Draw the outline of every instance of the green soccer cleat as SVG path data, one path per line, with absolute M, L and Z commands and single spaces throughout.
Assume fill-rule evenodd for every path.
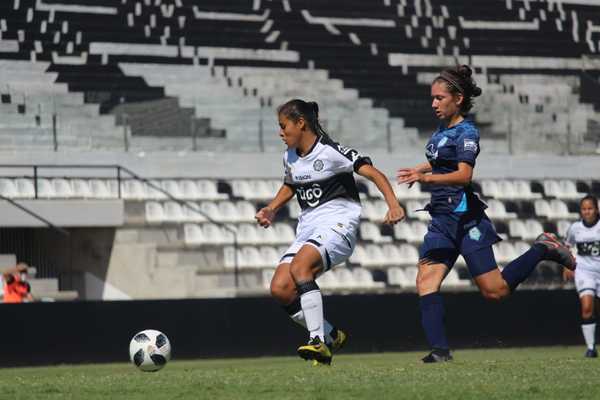
M 330 348 L 324 343 L 323 343 L 319 337 L 315 337 L 307 344 L 299 347 L 297 351 L 300 357 L 306 360 L 314 360 L 313 365 L 323 364 L 327 365 L 331 365 L 332 355 Z M 317 364 L 314 363 L 315 360 Z

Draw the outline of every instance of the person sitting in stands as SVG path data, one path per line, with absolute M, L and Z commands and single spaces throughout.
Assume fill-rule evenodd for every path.
M 10 268 L 3 273 L 4 286 L 3 287 L 4 290 L 3 303 L 20 303 L 33 301 L 33 298 L 30 292 L 31 290 L 29 283 L 26 281 L 26 277 L 28 266 L 26 263 L 19 263 L 14 267 Z

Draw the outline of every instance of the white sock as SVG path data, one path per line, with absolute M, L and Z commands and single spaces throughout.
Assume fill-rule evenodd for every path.
M 324 326 L 323 305 L 321 291 L 317 289 L 302 294 L 300 297 L 301 306 L 303 311 L 307 329 L 309 330 L 311 339 L 318 336 L 324 343 Z
M 334 340 L 331 334 L 334 328 L 328 321 L 324 319 L 324 326 L 325 342 L 330 345 Z M 306 323 L 304 316 L 304 312 L 301 310 L 295 314 L 290 316 L 293 321 L 305 328 L 307 328 Z
M 596 323 L 591 323 L 587 324 L 582 324 L 581 326 L 584 338 L 588 349 L 590 349 L 590 350 L 595 348 L 595 333 Z

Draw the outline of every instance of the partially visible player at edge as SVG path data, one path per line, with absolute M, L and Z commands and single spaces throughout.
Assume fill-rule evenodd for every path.
M 567 244 L 576 249 L 577 270 L 575 272 L 565 269 L 563 276 L 567 279 L 574 279 L 580 300 L 582 321 L 581 327 L 587 349 L 584 357 L 596 358 L 595 337 L 596 320 L 594 308 L 595 297 L 600 296 L 600 220 L 598 200 L 595 196 L 587 195 L 580 200 L 580 212 L 581 220 L 573 223 L 568 230 L 566 240 Z
M 452 69 L 445 69 L 434 79 L 431 86 L 432 107 L 441 125 L 433 134 L 426 147 L 427 161 L 412 168 L 403 168 L 397 171 L 398 182 L 410 185 L 417 181 L 432 186 L 431 201 L 426 207 L 432 218 L 420 250 L 420 257 L 418 265 L 417 286 L 423 325 L 431 352 L 422 359 L 426 363 L 452 360 L 445 331 L 443 299 L 439 291 L 442 282 L 460 254 L 464 257 L 471 275 L 483 296 L 491 300 L 500 300 L 511 294 L 531 273 L 539 262 L 547 259 L 555 261 L 569 269 L 575 269 L 575 261 L 568 249 L 551 234 L 542 233 L 529 250 L 506 266 L 501 272 L 497 266 L 492 248 L 493 244 L 501 240 L 484 211 L 487 206 L 474 194 L 471 182 L 476 159 L 480 151 L 478 130 L 474 123 L 465 117 L 473 104 L 473 98 L 481 94 L 481 90 L 471 77 L 473 71 L 465 65 Z
M 321 292 L 315 280 L 317 276 L 349 258 L 355 246 L 361 213 L 361 207 L 357 187 L 353 176 L 354 172 L 374 182 L 383 195 L 389 208 L 383 223 L 394 224 L 404 219 L 404 210 L 400 205 L 387 178 L 373 166 L 371 160 L 355 150 L 333 142 L 321 127 L 318 117 L 318 107 L 317 103 L 294 99 L 278 107 L 279 134 L 287 148 L 283 158 L 285 174 L 284 182 L 273 200 L 256 214 L 257 223 L 266 228 L 271 225 L 277 212 L 296 195 L 301 208 L 295 240 L 282 257 L 271 281 L 271 294 L 283 307 L 293 320 L 309 331 L 308 344 L 300 346 L 297 351 L 302 358 L 313 361 L 315 365 L 331 363 L 332 354 L 346 342 L 346 334 L 324 319 L 323 305 Z

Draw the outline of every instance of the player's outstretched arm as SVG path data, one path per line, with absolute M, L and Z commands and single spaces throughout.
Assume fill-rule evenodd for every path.
M 368 164 L 364 164 L 358 169 L 357 173 L 373 182 L 383 195 L 388 207 L 388 211 L 383 222 L 387 224 L 395 224 L 405 218 L 405 211 L 398 201 L 387 177 L 376 168 Z
M 401 169 L 397 172 L 397 179 L 399 184 L 405 183 L 411 185 L 415 182 L 425 183 L 439 185 L 446 185 L 465 186 L 471 183 L 473 172 L 473 167 L 471 164 L 464 162 L 459 162 L 457 171 L 443 174 L 428 174 L 421 172 L 415 168 Z
M 401 184 L 406 183 L 411 187 L 417 180 L 414 180 L 415 177 L 421 177 L 428 173 L 432 171 L 432 166 L 427 160 L 426 162 L 418 164 L 414 167 L 410 168 L 401 168 L 398 170 L 396 175 L 397 179 L 397 183 Z
M 265 228 L 269 227 L 271 225 L 278 210 L 286 204 L 289 200 L 293 198 L 294 194 L 293 189 L 289 186 L 284 184 L 279 190 L 274 199 L 265 207 L 259 210 L 255 216 L 256 221 L 257 220 L 258 224 Z

